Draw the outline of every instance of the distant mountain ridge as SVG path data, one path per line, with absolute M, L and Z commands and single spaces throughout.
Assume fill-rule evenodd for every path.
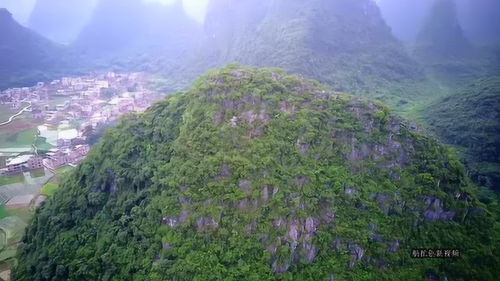
M 500 6 L 497 0 L 456 0 L 458 19 L 466 35 L 474 44 L 485 45 L 500 45 L 500 34 L 498 31 L 500 28 Z M 381 0 L 377 2 L 383 14 L 384 18 L 397 37 L 412 44 L 416 40 L 417 35 L 433 5 L 437 0 Z
M 11 13 L 6 9 L 0 9 L 0 78 L 0 89 L 10 86 L 26 86 L 53 76 L 54 72 L 65 70 L 61 67 L 65 65 L 63 58 L 65 55 L 65 50 L 60 46 L 41 36 L 35 32 L 22 26 L 14 20 Z
M 472 52 L 472 46 L 468 39 L 466 38 L 461 25 L 458 19 L 456 4 L 454 0 L 436 0 L 431 10 L 418 35 L 416 43 L 416 49 L 420 56 L 431 58 L 459 58 L 468 55 Z
M 204 39 L 193 63 L 200 71 L 233 62 L 260 67 L 281 67 L 296 73 L 302 74 L 328 84 L 339 90 L 359 93 L 368 93 L 375 89 L 381 89 L 393 82 L 412 81 L 423 79 L 423 75 L 416 62 L 412 60 L 401 43 L 391 34 L 391 30 L 385 23 L 376 4 L 369 0 L 309 0 L 305 1 L 293 0 L 254 1 L 212 0 L 207 13 Z
M 87 22 L 94 8 L 96 0 L 37 0 L 29 18 L 28 27 L 38 32 L 48 38 L 59 43 L 70 44 L 75 40 L 81 30 Z
M 178 59 L 187 55 L 196 44 L 194 43 L 197 38 L 196 34 L 201 31 L 200 26 L 195 21 L 188 17 L 180 1 L 170 5 L 162 5 L 155 3 L 147 3 L 141 0 L 100 0 L 97 5 L 90 21 L 79 35 L 73 46 L 77 50 L 92 57 L 102 58 L 106 60 L 110 58 L 121 60 L 123 64 L 135 65 L 134 58 L 137 54 L 146 57 L 150 57 L 159 60 L 165 60 L 169 63 L 178 63 Z M 132 60 L 127 63 L 127 59 Z

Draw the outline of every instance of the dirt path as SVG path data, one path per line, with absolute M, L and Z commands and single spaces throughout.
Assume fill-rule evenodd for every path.
M 32 105 L 33 104 L 29 101 L 22 101 L 24 102 L 29 104 L 29 105 L 25 107 L 20 111 L 17 113 L 13 115 L 6 121 L 2 123 L 0 123 L 0 126 L 3 126 L 8 124 L 12 122 L 14 119 L 15 118 L 22 114 L 26 111 L 29 111 Z

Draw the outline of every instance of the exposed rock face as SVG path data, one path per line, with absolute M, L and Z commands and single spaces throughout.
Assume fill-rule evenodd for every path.
M 296 262 L 302 260 L 308 263 L 312 263 L 316 257 L 317 251 L 317 247 L 312 242 L 317 230 L 321 223 L 317 218 L 309 217 L 304 220 L 298 220 L 286 221 L 281 218 L 278 219 L 273 222 L 273 226 L 277 229 L 282 229 L 286 231 L 284 236 L 278 236 L 275 243 L 271 243 L 266 246 L 267 249 L 273 257 L 273 269 L 275 273 L 281 273 L 286 272 L 291 265 L 291 262 Z M 289 249 L 290 253 L 290 262 L 284 263 L 279 263 L 275 255 L 278 247 L 285 247 Z
M 438 220 L 444 220 L 442 221 L 452 220 L 455 216 L 456 213 L 453 211 L 447 211 L 443 210 L 443 204 L 441 200 L 437 198 L 433 197 L 429 197 L 425 198 L 425 204 L 428 208 L 423 214 L 424 218 L 429 221 Z
M 351 256 L 351 259 L 349 263 L 349 267 L 352 268 L 353 268 L 356 262 L 362 259 L 365 253 L 365 251 L 360 245 L 356 244 L 352 244 L 347 247 Z
M 399 250 L 400 244 L 398 240 L 394 241 L 393 241 L 390 246 L 389 251 L 391 252 L 395 252 Z
M 206 217 L 201 217 L 203 218 L 198 218 L 196 221 L 196 223 L 198 231 L 200 231 L 206 229 L 215 229 L 219 226 L 218 222 L 213 219 L 214 218 Z

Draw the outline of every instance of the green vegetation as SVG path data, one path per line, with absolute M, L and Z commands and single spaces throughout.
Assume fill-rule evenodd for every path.
M 58 188 L 59 186 L 57 184 L 51 183 L 46 183 L 42 188 L 40 192 L 41 195 L 48 196 L 52 196 Z
M 14 132 L 5 132 L 0 135 L 0 148 L 13 148 L 28 147 L 34 143 L 37 132 L 37 128 L 31 128 L 25 130 Z
M 14 262 L 17 251 L 18 244 L 22 237 L 27 224 L 23 219 L 17 216 L 13 214 L 14 215 L 0 219 L 0 268 L 4 268 L 9 269 Z
M 500 190 L 500 94 L 500 76 L 478 80 L 454 95 L 441 100 L 426 110 L 427 122 L 433 132 L 447 143 L 454 144 L 462 154 L 464 161 L 470 169 L 474 179 L 483 185 Z
M 84 162 L 63 180 L 61 187 L 37 212 L 24 237 L 13 281 L 140 280 L 421 280 L 427 277 L 452 280 L 493 280 L 499 275 L 500 223 L 488 209 L 498 205 L 493 200 L 489 206 L 479 203 L 476 187 L 471 184 L 455 155 L 435 141 L 411 130 L 406 122 L 392 116 L 383 105 L 331 91 L 316 82 L 290 76 L 279 70 L 258 70 L 242 68 L 233 65 L 209 73 L 198 80 L 190 91 L 173 95 L 152 107 L 145 114 L 128 116 L 114 129 L 108 130 Z M 410 249 L 420 247 L 461 249 L 462 258 L 457 260 L 410 259 Z
M 4 122 L 8 120 L 13 114 L 17 113 L 16 111 L 12 110 L 10 105 L 8 105 L 0 104 L 0 122 Z
M 11 216 L 11 213 L 6 210 L 5 211 L 5 207 L 4 205 L 0 205 L 0 219 L 4 219 L 3 218 Z
M 42 169 L 38 169 L 30 171 L 30 176 L 33 178 L 37 178 L 45 176 L 45 172 L 44 168 L 40 168 Z
M 15 183 L 22 183 L 24 180 L 24 176 L 21 174 L 17 174 L 19 175 L 1 175 L 0 178 L 0 186 L 2 186 Z
M 56 191 L 58 190 L 59 186 L 64 180 L 64 178 L 69 176 L 74 169 L 73 167 L 68 166 L 64 166 L 59 168 L 56 170 L 56 175 L 47 183 L 43 186 L 40 192 L 41 195 L 48 196 L 53 196 Z
M 56 170 L 57 174 L 57 178 L 60 180 L 65 175 L 69 174 L 74 168 L 70 166 L 65 166 L 61 167 Z

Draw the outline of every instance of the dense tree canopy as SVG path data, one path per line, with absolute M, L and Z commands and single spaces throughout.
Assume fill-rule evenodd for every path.
M 499 223 L 476 198 L 476 190 L 466 178 L 462 165 L 448 150 L 413 129 L 411 124 L 391 116 L 385 106 L 329 90 L 316 82 L 288 75 L 279 70 L 254 70 L 232 65 L 202 76 L 188 92 L 172 95 L 143 114 L 127 116 L 115 129 L 109 130 L 87 159 L 69 176 L 55 195 L 39 209 L 24 238 L 13 280 L 21 281 L 98 280 L 421 280 L 425 277 L 453 280 L 492 280 L 498 275 Z M 427 259 L 410 259 L 411 248 L 460 248 L 462 258 L 455 260 Z

